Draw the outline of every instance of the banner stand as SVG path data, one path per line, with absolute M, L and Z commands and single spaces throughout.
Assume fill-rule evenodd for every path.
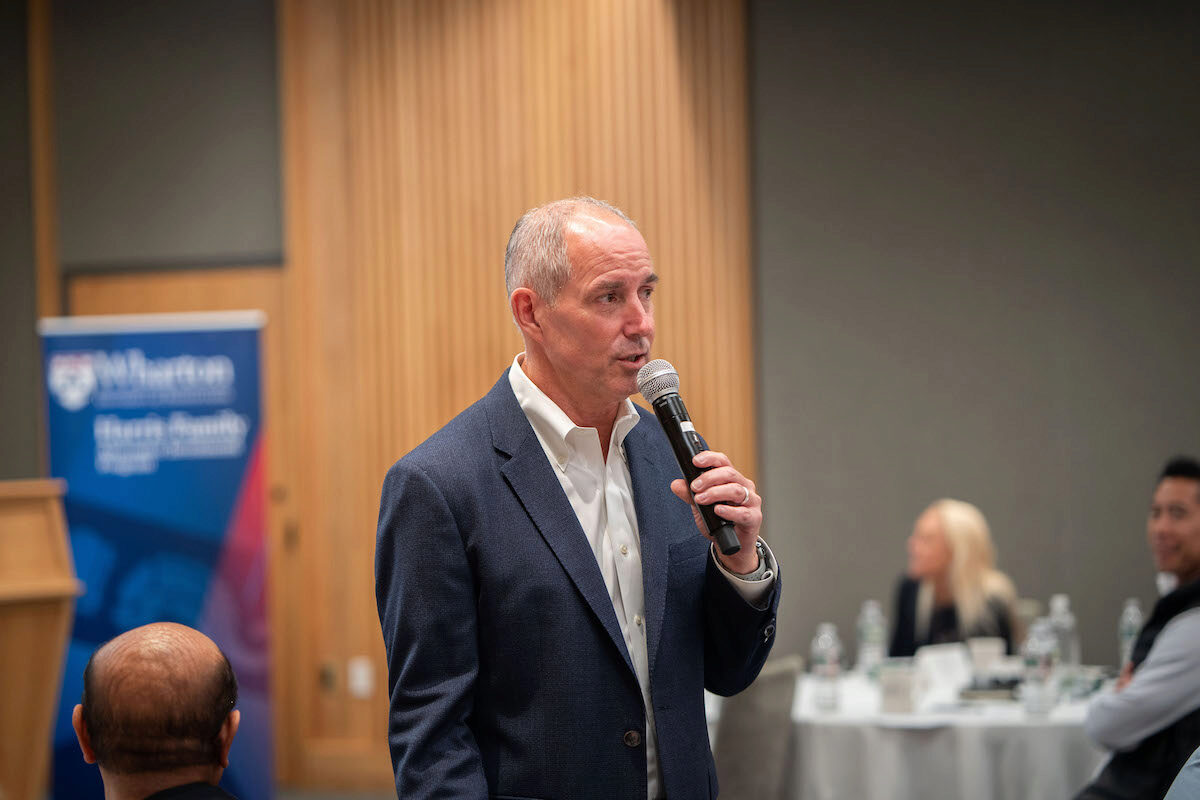
M 70 722 L 71 711 L 81 696 L 83 668 L 94 649 L 115 635 L 149 622 L 172 621 L 195 627 L 210 636 L 228 656 L 238 680 L 241 722 L 221 786 L 243 800 L 273 797 L 273 778 L 265 562 L 264 472 L 260 380 L 260 332 L 266 316 L 260 311 L 53 318 L 38 322 L 43 347 L 51 476 L 67 480 L 64 506 L 77 575 L 86 588 L 77 603 L 54 732 L 53 798 L 63 800 L 104 797 L 98 769 L 83 762 Z

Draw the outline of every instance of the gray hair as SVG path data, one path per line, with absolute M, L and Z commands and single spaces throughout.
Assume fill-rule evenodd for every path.
M 637 225 L 621 210 L 607 203 L 588 196 L 578 196 L 552 202 L 525 212 L 517 222 L 509 238 L 505 254 L 505 279 L 508 296 L 518 287 L 530 288 L 552 305 L 558 293 L 569 279 L 571 267 L 568 259 L 564 230 L 566 223 L 578 215 L 586 208 L 598 209 L 611 213 L 637 230 Z

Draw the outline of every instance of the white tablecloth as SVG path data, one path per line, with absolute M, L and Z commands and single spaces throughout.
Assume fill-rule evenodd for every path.
M 784 800 L 1069 800 L 1095 773 L 1107 756 L 1089 741 L 1082 729 L 1085 703 L 1060 705 L 1047 717 L 1030 717 L 1017 702 L 971 703 L 933 712 L 908 714 L 880 714 L 878 688 L 857 674 L 842 678 L 842 702 L 838 712 L 820 713 L 813 708 L 808 675 L 801 678 L 792 712 L 794 727 L 792 754 Z M 719 724 L 719 704 L 710 701 L 710 720 Z

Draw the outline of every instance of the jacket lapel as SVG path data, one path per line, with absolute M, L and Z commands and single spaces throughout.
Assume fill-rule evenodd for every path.
M 510 458 L 499 466 L 501 473 L 519 499 L 540 534 L 554 553 L 585 602 L 601 623 L 631 671 L 633 667 L 602 575 L 588 540 L 537 437 L 511 391 L 506 372 L 488 394 L 486 406 L 492 433 L 494 447 Z
M 668 535 L 671 530 L 670 509 L 680 502 L 669 490 L 670 482 L 679 475 L 667 472 L 650 458 L 650 435 L 658 420 L 646 413 L 641 413 L 641 420 L 625 438 L 625 450 L 629 467 L 640 540 L 643 575 L 643 588 L 647 625 L 647 642 L 650 674 L 654 675 L 659 641 L 661 640 L 668 580 Z

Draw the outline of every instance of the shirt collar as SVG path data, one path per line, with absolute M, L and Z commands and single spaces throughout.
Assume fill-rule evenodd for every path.
M 558 467 L 564 470 L 570 456 L 571 448 L 567 441 L 568 435 L 577 430 L 596 430 L 577 426 L 527 375 L 520 364 L 525 354 L 520 352 L 514 359 L 508 375 L 510 384 L 519 405 L 544 446 L 551 454 Z M 611 445 L 615 442 L 624 458 L 624 439 L 640 419 L 635 406 L 627 397 L 621 405 L 619 415 L 614 423 Z

